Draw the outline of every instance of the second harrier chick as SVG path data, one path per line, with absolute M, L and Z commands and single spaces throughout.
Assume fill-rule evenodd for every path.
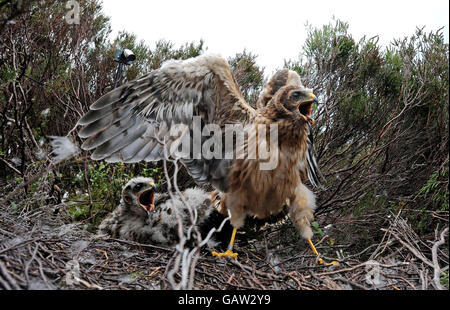
M 103 220 L 98 229 L 99 234 L 107 234 L 117 238 L 125 239 L 143 243 L 172 246 L 179 242 L 177 211 L 185 233 L 191 225 L 191 212 L 197 212 L 196 225 L 204 238 L 212 227 L 218 227 L 225 218 L 215 210 L 213 202 L 209 193 L 198 187 L 186 189 L 182 194 L 184 199 L 191 209 L 185 204 L 179 194 L 174 193 L 172 199 L 168 193 L 158 193 L 152 178 L 137 177 L 130 180 L 122 190 L 122 197 L 119 206 Z M 216 241 L 211 240 L 207 245 L 214 246 Z

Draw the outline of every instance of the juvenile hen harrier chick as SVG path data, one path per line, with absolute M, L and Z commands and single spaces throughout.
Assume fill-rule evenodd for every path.
M 187 206 L 183 202 L 177 193 L 173 194 L 173 200 L 167 193 L 158 193 L 152 178 L 137 177 L 130 180 L 125 186 L 122 191 L 122 197 L 119 206 L 109 215 L 103 220 L 98 229 L 98 234 L 107 234 L 117 238 L 131 240 L 141 243 L 154 244 L 166 246 L 174 246 L 178 241 L 178 223 L 176 213 L 178 211 L 185 231 L 191 225 L 190 214 Z M 204 238 L 212 227 L 218 227 L 225 218 L 218 213 L 215 209 L 208 193 L 199 187 L 187 189 L 182 193 L 185 200 L 193 209 L 197 210 L 197 225 Z M 211 240 L 209 246 L 215 246 L 215 241 Z
M 94 103 L 77 124 L 84 126 L 78 136 L 87 139 L 81 148 L 92 151 L 91 159 L 125 163 L 162 160 L 165 155 L 164 149 L 171 149 L 172 143 L 176 144 L 186 138 L 194 148 L 180 160 L 194 180 L 201 183 L 209 183 L 222 193 L 222 209 L 230 212 L 234 228 L 228 252 L 213 255 L 237 257 L 232 251 L 236 230 L 242 226 L 247 215 L 263 219 L 279 213 L 287 202 L 290 215 L 295 225 L 314 250 L 311 240 L 313 234 L 310 226 L 315 206 L 315 196 L 302 182 L 307 176 L 314 185 L 317 165 L 311 162 L 311 149 L 310 128 L 312 105 L 318 101 L 311 89 L 304 87 L 297 72 L 286 70 L 270 80 L 263 92 L 257 109 L 253 109 L 244 99 L 227 60 L 215 55 L 203 55 L 183 61 L 169 61 L 160 68 L 109 92 Z M 251 147 L 256 146 L 259 150 L 270 145 L 270 159 L 276 161 L 272 169 L 261 169 L 267 158 L 249 156 L 228 158 L 219 149 L 219 157 L 195 152 L 195 146 L 200 141 L 203 147 L 209 138 L 201 133 L 207 124 L 217 126 L 225 133 L 228 125 L 241 125 L 248 137 L 243 150 L 250 153 Z M 177 137 L 170 130 L 174 124 L 183 124 L 187 129 Z M 277 127 L 276 140 L 269 135 L 259 134 L 261 126 L 268 132 Z M 225 135 L 218 135 L 223 141 L 222 146 L 226 145 Z

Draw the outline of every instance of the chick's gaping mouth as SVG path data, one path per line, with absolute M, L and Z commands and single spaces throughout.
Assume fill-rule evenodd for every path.
M 147 211 L 152 211 L 155 209 L 154 202 L 154 189 L 152 188 L 149 189 L 144 191 L 138 196 L 138 201 L 139 205 Z
M 302 115 L 306 116 L 310 116 L 312 108 L 313 101 L 311 100 L 312 101 L 307 101 L 300 104 L 299 106 L 299 110 Z
M 307 101 L 300 104 L 298 108 L 300 113 L 305 119 L 305 120 L 314 124 L 314 120 L 309 116 L 311 116 L 312 108 L 312 104 L 316 101 L 312 100 L 311 101 Z

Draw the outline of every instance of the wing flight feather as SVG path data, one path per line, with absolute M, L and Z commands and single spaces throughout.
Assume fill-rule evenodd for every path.
M 163 155 L 161 143 L 169 134 L 169 128 L 174 124 L 184 124 L 191 128 L 194 116 L 200 116 L 205 123 L 215 123 L 221 125 L 228 123 L 246 123 L 256 116 L 256 111 L 245 102 L 230 68 L 226 60 L 218 56 L 212 55 L 203 55 L 198 57 L 182 61 L 167 61 L 161 68 L 111 91 L 92 104 L 89 111 L 79 120 L 78 125 L 83 126 L 78 136 L 88 139 L 82 145 L 83 149 L 93 151 L 92 158 L 98 160 L 131 162 L 160 160 Z

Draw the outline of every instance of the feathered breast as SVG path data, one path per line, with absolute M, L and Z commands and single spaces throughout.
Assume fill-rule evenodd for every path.
M 275 169 L 264 170 L 260 169 L 261 159 L 253 159 L 247 158 L 235 160 L 230 173 L 230 188 L 229 193 L 240 200 L 246 211 L 254 215 L 259 218 L 263 218 L 280 212 L 287 199 L 293 198 L 296 187 L 301 183 L 300 172 L 298 168 L 300 162 L 306 162 L 307 141 L 306 128 L 304 124 L 299 125 L 299 127 L 293 127 L 292 123 L 282 121 L 278 123 L 279 140 L 276 148 L 270 148 L 271 158 L 277 158 L 277 164 Z M 250 141 L 258 141 L 257 137 L 247 139 Z M 265 143 L 266 145 L 270 144 L 269 137 L 267 137 Z M 257 135 L 258 130 L 256 126 L 253 135 Z M 261 145 L 260 141 L 257 145 Z

